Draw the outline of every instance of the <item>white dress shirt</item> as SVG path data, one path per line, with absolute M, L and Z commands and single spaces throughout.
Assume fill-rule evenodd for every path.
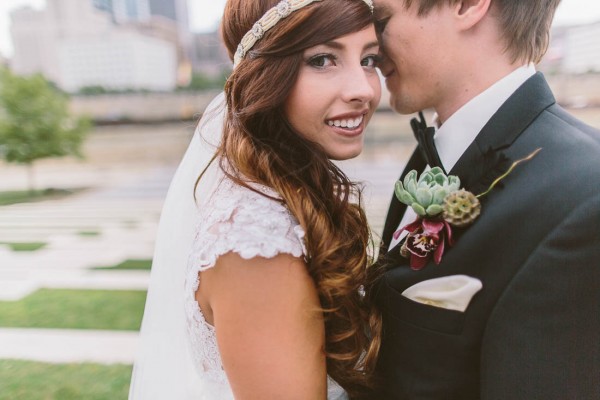
M 449 172 L 491 118 L 514 92 L 528 79 L 536 73 L 534 64 L 520 67 L 509 74 L 472 99 L 457 111 L 437 129 L 434 139 L 439 156 L 446 171 Z M 415 220 L 417 216 L 412 207 L 408 207 L 398 227 L 399 229 Z M 395 246 L 407 235 L 406 231 L 397 239 L 392 238 L 389 249 Z

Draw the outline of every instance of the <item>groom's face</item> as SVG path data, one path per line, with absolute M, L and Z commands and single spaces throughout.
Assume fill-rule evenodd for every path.
M 451 8 L 445 4 L 429 11 L 426 15 L 418 16 L 418 1 L 414 1 L 408 9 L 402 0 L 374 0 L 378 34 L 385 60 L 381 63 L 381 70 L 386 79 L 386 84 L 391 94 L 390 101 L 392 108 L 401 113 L 407 114 L 435 106 L 442 96 L 447 77 L 445 69 L 450 68 L 449 61 L 448 37 L 451 27 L 449 15 Z

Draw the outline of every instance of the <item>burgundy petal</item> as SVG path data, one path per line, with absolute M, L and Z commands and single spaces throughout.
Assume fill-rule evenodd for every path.
M 394 232 L 393 236 L 396 241 L 401 234 L 401 233 L 405 231 L 405 230 L 411 233 L 415 232 L 420 226 L 421 228 L 421 218 L 417 218 L 416 220 L 411 223 L 408 224 Z
M 429 259 L 429 256 L 425 257 L 420 257 L 413 254 L 412 254 L 410 262 L 410 265 L 411 269 L 415 270 L 419 270 L 423 268 L 427 263 Z
M 445 228 L 446 232 L 446 237 L 448 241 L 449 246 L 453 246 L 454 244 L 454 240 L 452 234 L 452 228 L 450 224 L 448 222 L 444 221 Z
M 428 220 L 426 219 L 422 221 L 422 225 L 424 230 L 424 233 L 430 234 L 431 233 L 436 234 L 440 232 L 444 227 L 444 221 L 434 220 Z
M 434 262 L 438 265 L 439 265 L 442 259 L 444 253 L 445 247 L 445 242 L 444 238 L 442 238 L 439 243 L 439 244 L 434 253 Z

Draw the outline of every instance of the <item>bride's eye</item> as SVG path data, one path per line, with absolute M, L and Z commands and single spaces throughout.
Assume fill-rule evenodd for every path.
M 362 59 L 361 64 L 364 67 L 370 68 L 374 68 L 378 67 L 381 60 L 380 56 L 376 55 L 370 55 Z
M 321 54 L 309 58 L 307 62 L 310 66 L 318 68 L 324 68 L 337 65 L 336 64 L 336 57 L 330 54 Z

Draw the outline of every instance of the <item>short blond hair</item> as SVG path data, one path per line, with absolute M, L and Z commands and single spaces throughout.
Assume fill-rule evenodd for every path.
M 547 51 L 550 39 L 550 31 L 555 12 L 561 0 L 492 0 L 492 6 L 497 10 L 499 23 L 502 31 L 502 36 L 506 43 L 506 50 L 510 55 L 513 61 L 531 62 L 538 63 Z M 408 9 L 414 2 L 418 7 L 418 14 L 422 16 L 427 15 L 433 8 L 455 4 L 460 0 L 402 0 Z

